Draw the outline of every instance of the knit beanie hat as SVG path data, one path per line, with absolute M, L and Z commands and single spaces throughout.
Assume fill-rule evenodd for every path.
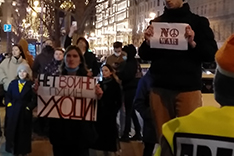
M 215 59 L 217 64 L 217 68 L 214 80 L 214 90 L 215 98 L 218 103 L 223 106 L 234 106 L 234 60 L 234 34 L 228 38 L 223 45 L 217 52 L 215 56 Z
M 20 70 L 24 70 L 25 71 L 29 74 L 30 74 L 30 70 L 31 70 L 29 66 L 30 65 L 24 64 L 20 64 L 17 69 L 17 74 L 18 74 Z

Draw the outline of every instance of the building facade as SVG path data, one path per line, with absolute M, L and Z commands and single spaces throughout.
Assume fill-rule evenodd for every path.
M 132 0 L 130 1 L 129 16 L 129 23 L 130 27 L 133 31 L 132 32 L 132 43 L 137 47 L 139 47 L 143 41 L 144 39 L 143 33 L 149 24 L 149 21 L 159 16 L 163 13 L 163 7 L 164 9 L 163 1 L 165 0 Z
M 96 19 L 95 36 L 96 34 L 95 50 L 97 54 L 111 54 L 112 52 L 113 47 L 112 46 L 115 41 L 120 41 L 126 44 L 130 42 L 130 37 L 129 37 L 132 30 L 129 27 L 128 19 L 129 17 L 129 11 L 130 1 L 128 0 L 97 0 L 96 11 Z
M 199 15 L 204 16 L 208 18 L 210 23 L 210 27 L 211 27 L 214 33 L 216 41 L 217 41 L 219 48 L 223 43 L 230 35 L 234 33 L 234 10 L 233 8 L 234 4 L 234 0 L 188 0 L 188 2 L 190 5 L 192 12 L 193 12 Z
M 129 44 L 133 44 L 137 47 L 139 47 L 143 40 L 143 32 L 148 25 L 150 20 L 163 13 L 163 0 L 97 0 L 96 13 L 96 23 L 95 34 L 97 38 L 95 44 L 97 54 L 111 54 L 113 49 L 112 45 L 116 41 L 121 41 L 124 45 Z

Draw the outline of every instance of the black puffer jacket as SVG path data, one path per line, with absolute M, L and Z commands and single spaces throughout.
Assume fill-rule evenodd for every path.
M 132 45 L 128 45 L 123 48 L 123 52 L 124 50 L 127 54 L 127 58 L 126 62 L 122 62 L 121 65 L 122 70 L 120 71 L 118 75 L 120 79 L 122 82 L 123 90 L 134 89 L 136 89 L 138 84 L 139 78 L 136 78 L 136 76 L 138 65 L 137 60 L 135 58 L 136 52 L 136 48 Z
M 190 25 L 195 32 L 195 36 L 194 40 L 196 43 L 196 47 L 193 49 L 190 45 L 187 51 L 174 50 L 160 49 L 153 49 L 148 45 L 144 41 L 139 50 L 139 56 L 144 60 L 148 60 L 152 61 L 150 71 L 153 77 L 154 81 L 153 86 L 157 87 L 174 90 L 183 91 L 192 91 L 201 89 L 201 63 L 204 62 L 214 61 L 214 56 L 217 50 L 217 45 L 214 39 L 214 36 L 207 19 L 194 14 L 190 10 L 189 6 L 186 2 L 182 8 L 176 9 L 170 9 L 165 8 L 164 14 L 157 18 L 151 22 L 161 22 L 182 23 L 186 23 Z

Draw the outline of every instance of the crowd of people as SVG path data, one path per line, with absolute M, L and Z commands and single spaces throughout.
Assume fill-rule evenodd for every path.
M 44 41 L 41 53 L 33 60 L 27 48 L 27 42 L 22 38 L 18 44 L 12 45 L 12 52 L 8 54 L 2 54 L 0 67 L 1 97 L 4 101 L 6 112 L 4 132 L 6 139 L 6 151 L 12 153 L 17 156 L 21 155 L 26 156 L 31 152 L 32 120 L 32 111 L 37 105 L 37 78 L 39 74 L 45 74 L 49 76 L 68 75 L 88 77 L 92 78 L 97 76 L 102 77 L 95 87 L 95 93 L 98 99 L 97 118 L 95 122 L 68 119 L 48 118 L 45 125 L 48 129 L 47 135 L 53 147 L 53 156 L 89 156 L 89 149 L 101 150 L 105 156 L 115 155 L 121 149 L 119 141 L 143 141 L 144 145 L 143 156 L 152 156 L 156 144 L 161 144 L 155 155 L 162 156 L 185 155 L 189 156 L 202 155 L 214 156 L 210 153 L 217 153 L 217 155 L 232 155 L 234 133 L 230 127 L 225 129 L 220 125 L 227 126 L 233 121 L 232 109 L 233 101 L 234 65 L 233 63 L 234 35 L 229 38 L 222 48 L 218 50 L 216 42 L 208 20 L 191 12 L 188 4 L 182 0 L 165 0 L 165 9 L 163 14 L 151 21 L 144 33 L 145 40 L 139 48 L 138 53 L 141 59 L 151 61 L 151 65 L 147 73 L 143 76 L 140 64 L 136 58 L 137 51 L 134 45 L 124 45 L 118 41 L 113 44 L 114 53 L 107 57 L 102 65 L 98 64 L 97 59 L 93 53 L 89 51 L 89 42 L 83 37 L 78 38 L 76 44 L 72 46 L 72 38 L 77 26 L 72 25 L 64 43 L 65 49 L 53 46 L 53 42 L 49 39 Z M 155 34 L 153 22 L 187 23 L 184 36 L 188 43 L 188 50 L 182 50 L 155 48 L 151 47 L 151 39 Z M 215 59 L 218 65 L 214 83 L 215 99 L 221 104 L 222 108 L 203 107 L 201 89 L 202 85 L 202 62 L 213 62 Z M 117 118 L 118 112 L 124 112 L 125 122 L 123 129 L 123 133 L 119 133 Z M 143 120 L 143 134 L 136 112 L 138 111 Z M 133 122 L 135 133 L 131 135 L 131 122 Z M 214 141 L 225 142 L 227 146 L 220 145 Z

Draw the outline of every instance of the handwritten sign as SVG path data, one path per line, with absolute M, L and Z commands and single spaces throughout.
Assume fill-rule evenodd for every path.
M 95 91 L 95 85 L 97 80 L 94 78 L 85 77 L 71 76 L 48 76 L 41 74 L 43 75 L 39 75 L 38 81 L 39 85 L 38 92 L 38 115 L 41 117 L 56 118 L 60 118 L 78 120 L 82 120 L 95 121 L 96 119 L 97 103 Z
M 152 24 L 154 28 L 154 35 L 150 41 L 150 44 L 151 48 L 165 49 L 182 50 L 188 50 L 188 42 L 184 35 L 185 35 L 185 29 L 188 24 L 182 23 L 167 23 L 157 22 L 153 22 Z

